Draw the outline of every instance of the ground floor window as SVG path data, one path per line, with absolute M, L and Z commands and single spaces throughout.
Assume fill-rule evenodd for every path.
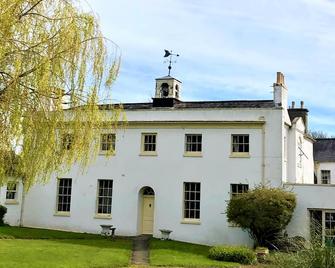
M 231 184 L 231 197 L 237 196 L 244 193 L 248 192 L 249 188 L 249 185 L 247 184 Z
M 311 228 L 311 238 L 317 241 L 322 242 L 322 244 L 329 246 L 335 246 L 335 210 L 310 210 Z
M 71 199 L 72 185 L 72 179 L 70 178 L 60 178 L 59 180 L 58 178 L 58 183 L 57 202 L 57 211 L 60 212 L 70 212 Z
M 184 218 L 187 219 L 200 219 L 200 183 L 196 182 L 184 182 Z
M 113 180 L 98 180 L 98 187 L 97 206 L 97 214 L 111 214 L 112 196 L 113 184 Z
M 6 200 L 9 201 L 15 201 L 17 198 L 17 183 L 15 182 L 9 182 L 7 183 L 6 196 Z
M 331 178 L 330 170 L 321 170 L 321 184 L 330 184 Z

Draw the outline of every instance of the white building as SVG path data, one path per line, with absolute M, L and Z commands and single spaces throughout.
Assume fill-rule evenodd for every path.
M 315 183 L 320 184 L 335 184 L 335 138 L 321 138 L 316 140 L 314 147 L 314 151 L 315 171 Z
M 277 73 L 277 79 L 274 85 L 274 98 L 270 100 L 185 102 L 180 100 L 181 81 L 169 76 L 156 79 L 155 97 L 151 103 L 135 103 L 123 104 L 128 120 L 128 128 L 112 133 L 101 129 L 101 156 L 92 164 L 84 175 L 75 165 L 68 174 L 61 177 L 54 176 L 49 183 L 32 187 L 22 200 L 22 185 L 12 184 L 7 190 L 4 186 L 0 192 L 0 203 L 4 203 L 8 208 L 6 219 L 10 224 L 46 228 L 98 233 L 102 224 L 113 224 L 118 235 L 152 234 L 160 238 L 160 229 L 171 229 L 171 239 L 207 244 L 253 244 L 248 235 L 239 228 L 228 223 L 225 213 L 227 200 L 233 195 L 241 193 L 261 183 L 274 186 L 289 185 L 298 193 L 298 207 L 289 230 L 291 235 L 300 234 L 308 237 L 308 231 L 303 232 L 309 225 L 309 204 L 304 203 L 305 190 L 311 191 L 310 195 L 315 194 L 314 188 L 304 188 L 300 185 L 312 185 L 314 181 L 313 154 L 313 140 L 306 134 L 307 116 L 308 111 L 302 107 L 288 109 L 287 105 L 288 93 L 282 73 Z M 104 151 L 113 146 L 116 153 L 110 158 L 104 157 Z M 317 204 L 322 208 L 330 208 Z

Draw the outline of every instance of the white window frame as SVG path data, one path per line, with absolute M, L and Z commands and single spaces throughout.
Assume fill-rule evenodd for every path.
M 231 153 L 230 157 L 246 157 L 246 158 L 250 157 L 250 134 L 240 133 L 233 133 L 235 134 L 231 134 Z M 242 143 L 238 142 L 235 142 L 234 144 L 234 136 L 239 136 L 248 137 L 248 142 L 244 142 L 244 139 Z M 248 151 L 235 151 L 235 146 L 238 146 L 238 148 L 241 144 L 244 148 L 247 144 L 248 146 Z
M 322 228 L 321 232 L 322 238 L 322 245 L 325 245 L 326 237 L 332 237 L 334 240 L 335 242 L 335 210 L 323 209 L 309 209 L 309 211 L 321 211 L 322 215 Z M 334 229 L 334 234 L 332 235 L 327 235 L 326 232 L 326 213 L 329 213 L 334 214 L 333 227 L 334 225 L 333 231 Z M 311 215 L 310 218 L 311 220 Z
M 187 157 L 202 157 L 203 145 L 203 135 L 200 133 L 187 133 L 185 134 L 184 147 L 184 156 Z M 192 137 L 193 136 L 198 136 L 199 139 L 200 136 L 200 143 L 198 139 L 197 140 L 198 141 L 192 142 L 194 141 L 188 142 L 188 137 Z M 192 149 L 190 150 L 189 151 L 189 146 L 193 147 L 191 146 L 194 145 L 197 147 L 200 146 L 200 150 L 193 151 Z
M 199 182 L 195 182 L 185 181 L 187 182 L 183 182 L 183 195 L 182 218 L 182 222 L 180 223 L 193 224 L 200 224 L 201 214 L 201 183 Z M 186 217 L 186 202 L 194 202 L 199 204 L 199 208 L 193 208 L 195 209 L 188 208 L 188 209 L 190 213 L 193 209 L 195 214 L 196 212 L 194 211 L 199 211 L 199 217 Z M 189 193 L 189 197 L 190 196 L 192 192 L 195 196 L 195 199 L 191 200 L 190 197 L 186 200 L 186 184 L 195 184 L 199 185 L 199 190 L 195 189 L 196 190 L 191 190 L 187 191 Z M 199 199 L 196 198 L 197 194 L 199 194 Z
M 101 133 L 100 136 L 100 145 L 99 143 L 100 149 L 100 154 L 102 154 L 115 155 L 116 147 L 116 134 L 114 133 Z M 111 135 L 111 141 L 108 140 L 108 135 Z M 104 146 L 108 147 L 105 150 Z M 107 137 L 106 139 L 103 137 Z
M 243 194 L 249 191 L 249 184 L 243 183 L 234 183 L 230 184 L 230 194 L 231 198 L 232 198 L 239 195 Z M 239 188 L 237 192 L 233 192 L 233 186 L 236 186 L 241 188 L 241 192 Z M 245 189 L 246 187 L 246 191 L 244 191 Z
M 146 133 L 141 133 L 141 150 L 140 155 L 145 156 L 157 156 L 157 133 L 153 132 L 144 132 Z M 145 150 L 146 144 L 145 140 L 146 136 L 154 136 L 155 138 L 155 143 L 151 142 L 150 145 L 154 145 L 155 149 L 156 150 L 151 151 Z
M 320 170 L 320 184 L 325 184 L 323 185 L 331 184 L 331 170 Z M 327 180 L 327 183 L 325 183 L 325 179 L 324 181 L 325 177 Z M 327 175 L 329 176 L 327 179 L 326 176 Z M 323 174 L 326 173 L 328 174 Z
M 6 187 L 6 197 L 5 204 L 18 204 L 18 192 L 19 186 L 18 182 L 14 181 L 8 181 Z M 9 190 L 8 185 L 15 185 L 15 189 L 10 189 Z M 8 196 L 8 194 L 14 194 L 14 198 L 7 198 Z
M 113 197 L 113 193 L 114 181 L 111 179 L 98 179 L 97 182 L 97 186 L 96 205 L 96 213 L 95 218 L 103 218 L 110 219 L 112 216 L 112 211 Z M 110 209 L 110 213 L 107 213 L 99 212 L 99 205 L 100 207 L 99 200 L 101 198 L 110 198 L 110 204 L 106 204 L 109 205 Z M 111 183 L 111 187 L 106 189 L 110 189 L 111 193 L 111 195 L 110 196 L 100 195 L 100 182 L 103 181 L 108 181 Z
M 56 202 L 56 211 L 54 215 L 57 216 L 70 216 L 71 211 L 72 195 L 73 186 L 73 182 L 72 178 L 57 178 L 57 183 Z M 70 189 L 70 194 L 64 194 L 64 192 L 61 195 L 60 192 L 60 184 L 61 180 L 68 180 L 71 182 Z M 59 210 L 60 200 L 60 196 L 65 197 L 70 197 L 70 200 L 68 204 L 69 206 L 69 210 Z M 70 188 L 67 186 L 61 186 L 64 188 L 63 191 L 66 188 Z M 68 203 L 63 203 L 63 205 L 66 204 Z

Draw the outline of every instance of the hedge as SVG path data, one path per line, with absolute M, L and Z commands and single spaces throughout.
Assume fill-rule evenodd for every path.
M 242 264 L 252 264 L 256 262 L 257 258 L 256 259 L 256 254 L 250 249 L 246 247 L 242 246 L 215 246 L 209 249 L 209 258 L 221 261 L 236 262 Z

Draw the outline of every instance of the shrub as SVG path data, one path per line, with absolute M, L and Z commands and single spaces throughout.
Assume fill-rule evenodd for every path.
M 229 202 L 227 208 L 227 215 L 228 221 L 238 224 L 243 229 L 247 230 L 252 238 L 254 239 L 256 246 L 271 246 L 274 241 L 279 237 L 291 219 L 296 205 L 296 198 L 294 193 L 288 192 L 280 188 L 269 188 L 262 186 L 260 186 L 248 192 L 232 198 Z
M 4 225 L 4 216 L 7 212 L 7 208 L 1 205 L 0 206 L 0 226 L 3 225 Z
M 305 238 L 300 236 L 295 236 L 293 237 L 284 237 L 277 239 L 274 243 L 275 246 L 278 250 L 286 252 L 295 252 L 306 249 L 308 246 L 308 244 Z
M 236 262 L 242 264 L 252 264 L 256 262 L 256 254 L 250 249 L 246 247 L 240 246 L 215 246 L 209 249 L 209 257 L 216 260 L 223 261 Z

